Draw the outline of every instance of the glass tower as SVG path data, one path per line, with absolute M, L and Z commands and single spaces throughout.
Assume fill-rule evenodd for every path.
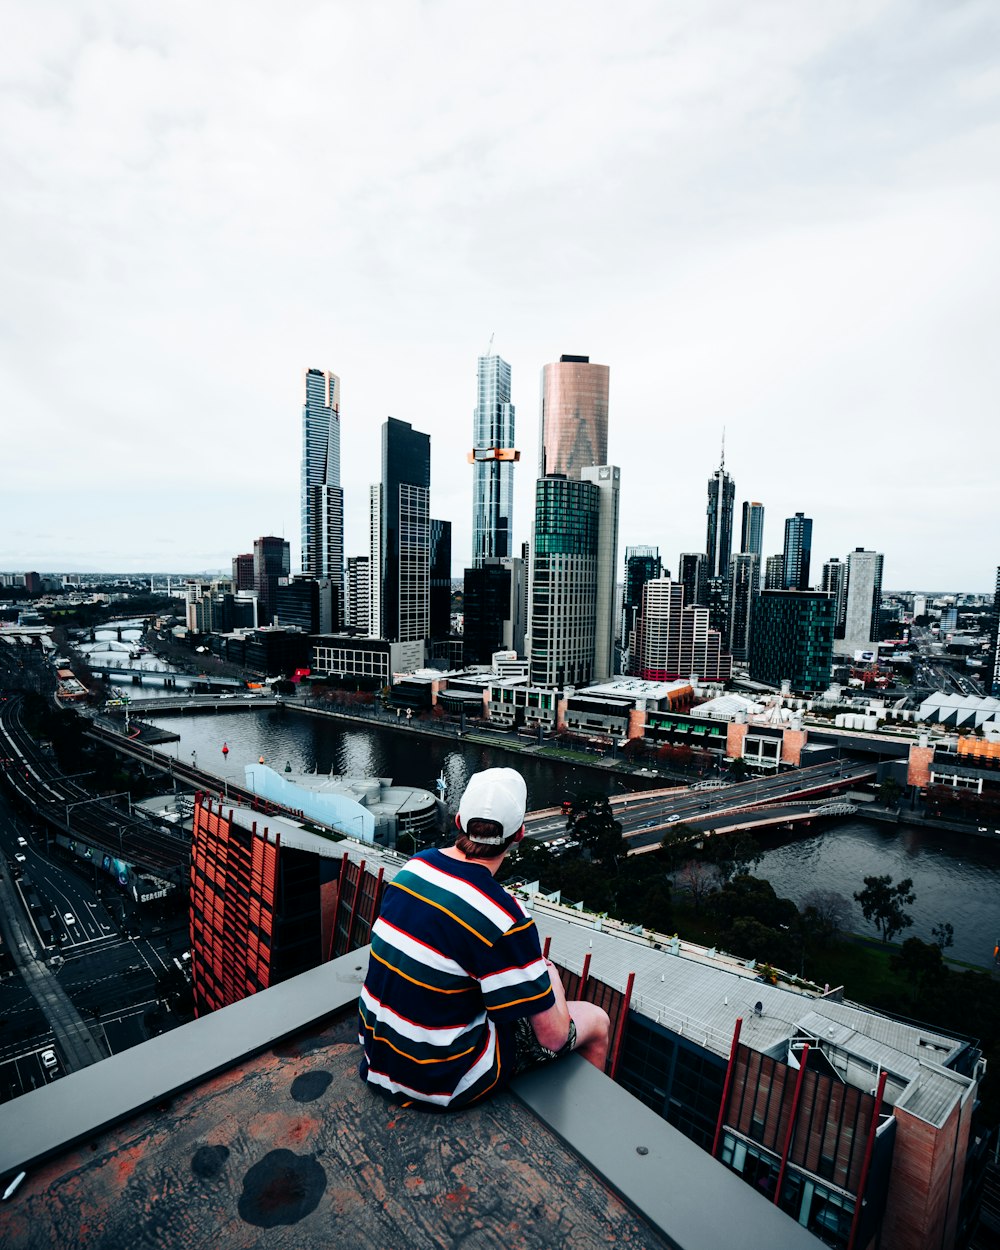
M 473 466 L 472 567 L 481 567 L 485 559 L 508 558 L 512 553 L 513 466 L 521 454 L 514 449 L 515 408 L 510 402 L 511 369 L 509 363 L 491 353 L 478 359 L 478 400 L 474 415 L 473 448 L 468 457 Z
M 343 497 L 340 474 L 340 380 L 332 372 L 309 368 L 305 375 L 305 397 L 302 414 L 301 511 L 301 567 L 304 574 L 327 578 L 333 582 L 338 602 L 336 628 L 342 623 L 344 594 L 343 559 Z
M 706 578 L 726 578 L 731 554 L 735 489 L 734 481 L 725 469 L 723 461 L 708 482 L 706 552 L 707 561 Z
M 742 509 L 741 552 L 756 554 L 759 563 L 763 558 L 762 553 L 762 541 L 764 517 L 764 507 L 762 503 L 744 501 Z
M 805 517 L 803 513 L 797 512 L 794 517 L 786 519 L 784 544 L 783 585 L 784 589 L 803 590 L 809 589 L 812 529 L 812 519 Z
M 539 478 L 557 474 L 578 480 L 584 467 L 607 465 L 609 367 L 591 363 L 588 356 L 561 355 L 559 362 L 545 365 L 542 376 L 541 423 Z
M 534 536 L 532 545 L 530 679 L 533 684 L 555 686 L 587 684 L 593 679 L 594 667 L 601 492 L 596 484 L 555 475 L 537 481 Z
M 783 590 L 764 590 L 756 602 L 749 651 L 749 670 L 751 679 L 775 687 L 788 680 L 793 691 L 802 692 L 824 691 L 829 687 L 833 652 L 834 604 L 830 596 L 822 592 Z
M 373 492 L 373 548 L 377 550 L 377 568 L 372 568 L 372 578 L 378 577 L 379 587 L 372 597 L 372 618 L 380 624 L 380 635 L 384 640 L 406 642 L 427 639 L 430 628 L 430 527 L 429 504 L 430 474 L 430 436 L 412 429 L 411 424 L 389 417 L 382 428 L 382 480 L 379 488 Z

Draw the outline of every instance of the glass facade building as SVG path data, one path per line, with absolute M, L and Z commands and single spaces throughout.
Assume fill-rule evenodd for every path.
M 797 512 L 794 517 L 786 519 L 783 556 L 783 589 L 809 590 L 812 530 L 812 519 L 805 517 L 803 513 Z
M 545 366 L 542 375 L 540 450 L 538 476 L 562 475 L 577 480 L 585 467 L 607 464 L 609 366 L 592 364 L 587 356 L 562 355 L 559 361 Z
M 883 555 L 878 552 L 857 548 L 848 555 L 844 637 L 844 650 L 849 653 L 854 651 L 867 649 L 879 639 L 881 627 L 881 606 Z
M 762 503 L 744 501 L 742 507 L 741 552 L 756 554 L 759 563 L 763 559 L 762 550 L 762 544 L 764 517 L 764 507 Z
M 258 623 L 265 626 L 273 622 L 277 604 L 277 591 L 279 579 L 288 577 L 290 570 L 290 550 L 288 541 L 276 536 L 263 536 L 255 540 L 253 553 L 254 585 L 258 600 Z
M 512 556 L 513 468 L 520 455 L 514 448 L 515 426 L 515 409 L 510 401 L 511 369 L 507 362 L 492 353 L 478 359 L 477 377 L 478 381 L 477 404 L 474 414 L 473 449 L 469 456 L 473 469 L 472 567 L 478 567 L 487 559 Z
M 380 622 L 379 636 L 390 641 L 417 641 L 426 639 L 430 632 L 430 438 L 404 422 L 390 417 L 382 426 L 382 482 L 372 493 L 373 583 L 377 576 L 379 585 L 372 597 L 373 620 Z
M 729 649 L 734 659 L 744 662 L 748 660 L 755 602 L 760 592 L 760 557 L 754 552 L 741 552 L 731 556 L 729 583 L 729 619 L 727 633 Z
M 600 491 L 596 484 L 550 475 L 537 481 L 531 581 L 531 637 L 529 649 L 530 682 L 544 686 L 580 685 L 593 681 L 600 507 Z
M 826 690 L 829 686 L 833 653 L 834 601 L 823 592 L 783 590 L 765 590 L 758 598 L 749 653 L 750 679 L 776 687 L 788 679 L 792 690 L 802 692 Z
M 338 613 L 337 628 L 342 623 L 343 587 L 343 493 L 341 487 L 340 442 L 340 380 L 334 373 L 309 368 L 305 375 L 305 398 L 302 417 L 301 508 L 301 565 L 302 573 L 329 578 L 337 590 Z
M 735 484 L 722 463 L 708 482 L 707 500 L 706 559 L 707 563 L 706 576 L 726 578 L 732 547 L 733 518 L 735 494 Z

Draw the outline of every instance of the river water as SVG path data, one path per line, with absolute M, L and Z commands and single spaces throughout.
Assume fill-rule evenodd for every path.
M 446 802 L 453 813 L 469 776 L 478 769 L 501 764 L 516 766 L 526 778 L 530 810 L 556 805 L 567 796 L 593 787 L 614 795 L 633 788 L 633 781 L 591 769 L 551 763 L 472 744 L 365 726 L 346 726 L 285 711 L 263 709 L 256 711 L 206 713 L 146 719 L 180 735 L 180 742 L 163 749 L 242 785 L 244 766 L 262 757 L 273 769 L 389 777 L 398 783 L 434 790 L 436 778 L 443 776 L 447 784 Z M 931 941 L 933 925 L 948 921 L 954 926 L 954 945 L 948 954 L 966 962 L 989 967 L 995 942 L 1000 935 L 1000 846 L 972 836 L 932 832 L 912 826 L 889 826 L 853 817 L 837 820 L 788 841 L 763 843 L 766 852 L 755 873 L 771 881 L 777 893 L 800 904 L 811 889 L 835 890 L 851 902 L 854 931 L 874 934 L 851 897 L 866 876 L 889 873 L 894 881 L 912 877 L 916 901 L 909 909 L 914 925 L 903 934 Z

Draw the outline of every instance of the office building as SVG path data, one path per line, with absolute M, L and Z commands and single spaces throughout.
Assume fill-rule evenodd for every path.
M 232 560 L 232 581 L 234 591 L 253 591 L 255 586 L 254 577 L 254 554 L 250 552 L 234 556 Z
M 541 417 L 538 476 L 564 475 L 569 479 L 579 479 L 583 468 L 607 464 L 609 367 L 591 363 L 588 356 L 561 355 L 559 362 L 545 365 L 542 376 Z
M 620 470 L 618 466 L 602 465 L 582 468 L 581 480 L 593 482 L 598 491 L 598 517 L 595 615 L 594 658 L 591 681 L 603 681 L 608 679 L 615 673 L 616 595 L 617 585 L 616 581 L 620 483 Z
M 305 396 L 302 414 L 301 509 L 301 567 L 304 574 L 326 578 L 332 581 L 335 591 L 337 617 L 335 629 L 342 624 L 344 592 L 343 587 L 343 492 L 341 486 L 340 443 L 340 380 L 332 372 L 309 368 L 305 374 Z
M 821 589 L 834 599 L 834 639 L 843 639 L 846 615 L 847 581 L 847 564 L 834 556 L 823 565 Z
M 741 552 L 755 554 L 758 558 L 758 568 L 763 559 L 762 546 L 764 515 L 764 507 L 762 503 L 745 501 L 742 505 Z
M 625 571 L 620 638 L 624 661 L 621 671 L 628 672 L 627 652 L 630 646 L 630 639 L 636 627 L 642 603 L 642 591 L 646 582 L 663 575 L 662 562 L 657 548 L 650 546 L 626 547 L 625 554 Z
M 505 560 L 494 559 L 486 560 L 479 567 L 466 569 L 464 575 L 464 663 L 472 665 L 491 664 L 496 653 L 503 652 L 523 655 L 525 638 L 525 566 L 522 560 L 514 558 Z
M 833 651 L 833 599 L 823 592 L 783 590 L 764 590 L 757 600 L 749 653 L 749 671 L 751 679 L 778 688 L 787 680 L 795 692 L 820 692 L 829 688 Z
M 707 606 L 707 588 L 706 557 L 704 553 L 694 553 L 686 552 L 679 555 L 677 579 L 684 588 L 684 603 L 689 606 Z
M 452 557 L 451 536 L 451 522 L 431 518 L 429 531 L 430 541 L 429 562 L 429 637 L 436 640 L 446 640 L 451 633 L 451 601 L 452 595 L 451 572 Z
M 706 574 L 708 578 L 718 577 L 724 580 L 727 575 L 732 546 L 732 539 L 735 487 L 734 482 L 724 466 L 724 445 L 720 465 L 709 480 L 707 493 Z
M 238 1001 L 319 964 L 323 957 L 320 898 L 324 866 L 332 881 L 337 860 L 335 844 L 314 834 L 290 835 L 283 844 L 279 834 L 269 834 L 255 812 L 218 803 L 200 794 L 196 800 L 192 837 L 190 920 L 192 985 L 196 1015 L 203 1015 Z
M 514 449 L 515 427 L 515 409 L 510 401 L 511 369 L 507 362 L 491 352 L 477 360 L 477 403 L 474 413 L 473 448 L 468 458 L 473 467 L 472 567 L 477 567 L 488 559 L 513 556 L 513 469 L 521 454 Z
M 632 658 L 631 675 L 647 681 L 663 682 L 695 675 L 705 681 L 726 681 L 731 677 L 732 657 L 723 650 L 721 635 L 709 626 L 709 609 L 699 606 L 685 606 L 683 585 L 667 577 L 648 580 L 643 589 L 643 599 Z
M 373 633 L 389 641 L 423 642 L 430 634 L 430 526 L 429 503 L 430 479 L 430 436 L 413 429 L 410 424 L 390 417 L 382 427 L 382 482 L 372 487 L 370 523 Z
M 345 625 L 357 633 L 368 635 L 371 631 L 370 598 L 371 556 L 354 556 L 347 559 Z
M 594 482 L 569 479 L 564 476 L 547 476 L 536 482 L 534 535 L 531 548 L 530 599 L 530 639 L 526 642 L 532 683 L 545 686 L 579 685 L 593 680 L 594 661 L 601 493 Z
M 760 592 L 760 560 L 756 553 L 747 551 L 732 555 L 730 563 L 729 590 L 729 621 L 726 636 L 730 653 L 734 659 L 744 663 L 748 661 L 755 602 Z
M 290 570 L 290 549 L 288 541 L 276 536 L 264 536 L 255 540 L 253 553 L 254 587 L 258 602 L 258 619 L 261 625 L 268 625 L 273 622 L 276 606 L 279 579 L 288 577 Z
M 784 575 L 784 557 L 781 553 L 767 557 L 765 568 L 764 589 L 783 589 Z
M 298 629 L 307 634 L 328 634 L 337 631 L 337 622 L 341 615 L 337 607 L 338 589 L 332 579 L 301 575 L 280 579 L 277 587 L 275 624 L 282 627 Z
M 812 533 L 812 519 L 806 517 L 799 511 L 794 517 L 786 519 L 783 558 L 783 589 L 804 590 L 809 589 L 809 581 Z
M 879 639 L 883 560 L 882 554 L 859 547 L 848 555 L 846 601 L 843 651 L 848 655 L 858 650 L 868 650 Z

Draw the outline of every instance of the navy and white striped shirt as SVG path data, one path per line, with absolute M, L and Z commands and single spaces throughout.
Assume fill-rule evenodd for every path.
M 502 1086 L 510 1076 L 515 1056 L 514 1023 L 549 1008 L 556 1003 L 534 923 L 517 900 L 496 883 L 488 869 L 473 861 L 460 861 L 433 849 L 414 856 L 386 888 L 381 915 L 373 927 L 369 968 L 359 1004 L 359 1039 L 365 1051 L 360 1070 L 368 1082 L 395 1096 L 450 1108 L 471 1103 Z

